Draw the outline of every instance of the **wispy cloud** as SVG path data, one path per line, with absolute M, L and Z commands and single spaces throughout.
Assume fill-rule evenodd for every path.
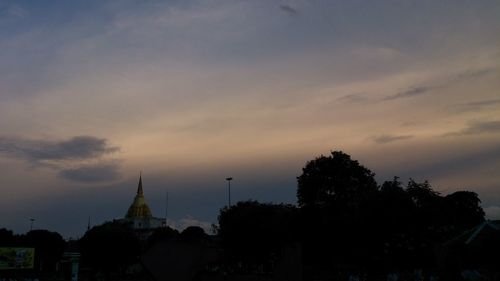
M 84 165 L 76 168 L 68 169 L 64 169 L 58 172 L 58 176 L 64 179 L 77 182 L 86 183 L 93 183 L 113 181 L 119 179 L 121 175 L 119 171 L 120 167 L 119 163 L 115 161 L 107 163 L 100 163 L 92 165 Z
M 6 14 L 18 18 L 23 19 L 29 16 L 29 12 L 25 9 L 20 6 L 16 5 L 12 5 L 7 9 Z
M 292 16 L 295 16 L 299 14 L 298 10 L 288 5 L 280 5 L 280 9 L 284 12 Z
M 486 100 L 476 101 L 458 104 L 452 107 L 451 109 L 452 111 L 459 112 L 480 111 L 486 109 L 490 109 L 500 105 L 500 99 L 489 99 L 491 100 Z
M 418 96 L 425 94 L 426 94 L 431 91 L 434 87 L 426 86 L 417 86 L 415 87 L 410 87 L 409 89 L 402 91 L 398 92 L 397 94 L 385 97 L 383 100 L 392 100 L 402 98 L 408 98 Z
M 363 96 L 359 94 L 351 94 L 343 96 L 337 98 L 337 101 L 348 103 L 359 103 L 365 101 L 366 101 L 366 97 Z
M 440 81 L 429 82 L 425 85 L 414 86 L 410 87 L 405 90 L 400 91 L 395 94 L 386 96 L 381 100 L 384 101 L 393 100 L 403 98 L 410 98 L 419 96 L 427 94 L 432 91 L 437 89 L 441 89 L 449 87 L 457 83 L 481 78 L 494 72 L 496 68 L 481 68 L 477 69 L 471 69 L 463 71 L 456 73 L 449 74 L 448 77 Z M 475 105 L 477 106 L 481 104 Z
M 419 123 L 418 122 L 412 121 L 405 121 L 401 123 L 400 126 L 405 127 L 410 127 L 415 126 Z
M 382 136 L 377 136 L 372 138 L 375 143 L 380 144 L 384 144 L 392 142 L 399 141 L 412 138 L 415 136 L 411 135 L 380 135 Z
M 452 132 L 444 134 L 444 136 L 450 136 L 471 135 L 475 135 L 491 133 L 500 133 L 500 121 L 474 121 L 476 122 L 471 122 L 467 127 L 461 130 L 456 132 Z
M 360 47 L 352 49 L 350 52 L 355 58 L 363 60 L 368 60 L 383 61 L 387 62 L 397 60 L 401 60 L 405 58 L 405 55 L 401 51 L 401 50 L 384 46 L 375 46 L 371 47 Z
M 454 76 L 451 80 L 459 80 L 472 79 L 476 79 L 490 74 L 494 72 L 496 68 L 480 68 L 478 69 L 469 69 L 459 73 Z

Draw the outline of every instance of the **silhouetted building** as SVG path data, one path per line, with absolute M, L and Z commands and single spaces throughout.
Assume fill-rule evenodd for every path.
M 140 238 L 147 238 L 155 228 L 164 227 L 166 226 L 166 218 L 161 218 L 153 217 L 152 213 L 149 207 L 146 202 L 142 185 L 142 176 L 141 174 L 138 185 L 137 193 L 124 218 L 115 221 L 122 223 L 133 230 L 138 233 Z

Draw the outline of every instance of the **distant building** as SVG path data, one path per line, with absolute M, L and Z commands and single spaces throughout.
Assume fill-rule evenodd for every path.
M 150 209 L 145 200 L 144 195 L 142 184 L 142 176 L 141 174 L 139 181 L 136 195 L 125 216 L 125 218 L 121 219 L 115 221 L 122 223 L 137 233 L 139 237 L 144 239 L 148 237 L 155 228 L 164 227 L 166 226 L 166 218 L 161 218 L 153 217 L 152 213 Z

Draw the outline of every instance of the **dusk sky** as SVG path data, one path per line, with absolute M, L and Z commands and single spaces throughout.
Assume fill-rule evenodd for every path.
M 193 223 L 207 227 L 216 222 L 219 209 L 227 204 L 227 177 L 232 176 L 232 201 L 253 199 L 265 202 L 296 203 L 296 178 L 307 161 L 333 150 L 342 150 L 373 171 L 379 183 L 399 175 L 404 183 L 411 177 L 419 181 L 428 179 L 436 190 L 445 195 L 460 189 L 478 192 L 488 218 L 500 218 L 500 0 L 421 0 L 233 1 L 218 0 L 194 1 L 0 1 L 0 225 L 21 234 L 29 230 L 31 217 L 35 219 L 34 227 L 60 232 L 65 237 L 83 236 L 90 215 L 92 226 L 124 216 L 135 194 L 139 174 L 142 170 L 145 197 L 156 217 L 165 217 L 165 193 L 169 193 L 169 223 L 180 229 Z

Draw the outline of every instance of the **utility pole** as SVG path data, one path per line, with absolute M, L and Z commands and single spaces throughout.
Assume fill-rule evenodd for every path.
M 35 220 L 34 218 L 30 218 L 30 231 L 34 230 L 33 229 L 33 225 Z
M 231 180 L 233 180 L 233 178 L 232 177 L 229 177 L 225 179 L 228 181 L 228 207 L 231 207 Z

